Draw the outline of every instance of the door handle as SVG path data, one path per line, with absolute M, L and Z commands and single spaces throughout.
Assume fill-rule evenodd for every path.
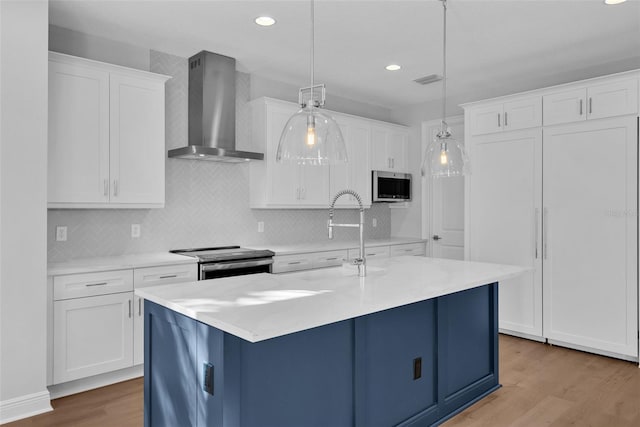
M 507 127 L 508 125 L 508 113 L 506 112 L 504 112 L 504 126 Z
M 543 259 L 547 259 L 548 255 L 548 210 L 545 206 L 545 208 L 543 208 Z
M 435 241 L 441 240 L 442 238 L 441 236 L 437 235 L 433 235 L 432 238 Z
M 588 101 L 589 105 L 588 107 L 589 109 L 588 113 L 591 114 L 592 114 L 592 99 L 590 96 Z
M 538 259 L 538 233 L 539 227 L 538 229 L 539 217 L 539 208 L 535 208 L 534 223 L 534 245 L 535 259 Z
M 138 315 L 141 316 L 141 304 L 142 298 L 139 298 L 138 301 Z
M 108 179 L 104 179 L 104 195 L 105 197 L 108 196 Z
M 498 123 L 498 127 L 501 127 L 501 122 L 500 118 L 501 114 L 499 113 L 498 112 L 497 119 Z
M 117 197 L 118 195 L 118 180 L 114 179 L 114 183 L 113 181 L 114 187 L 114 196 Z
M 128 317 L 131 318 L 132 316 L 132 301 L 130 300 L 128 300 Z
M 584 100 L 580 99 L 579 104 L 579 115 L 581 116 L 583 113 L 583 101 Z

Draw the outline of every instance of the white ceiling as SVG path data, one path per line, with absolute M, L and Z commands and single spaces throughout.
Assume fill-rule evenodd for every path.
M 494 96 L 560 83 L 606 72 L 622 71 L 640 66 L 640 0 L 630 0 L 618 6 L 605 6 L 601 0 L 448 0 L 448 95 L 471 102 L 474 92 Z M 81 32 L 186 57 L 203 49 L 235 57 L 238 70 L 301 86 L 309 86 L 309 0 L 272 1 L 218 0 L 136 1 L 50 0 L 50 23 Z M 436 100 L 440 97 L 441 84 L 420 86 L 412 80 L 442 71 L 442 6 L 439 0 L 316 0 L 316 82 L 327 84 L 327 93 L 392 108 Z M 266 14 L 275 18 L 278 24 L 268 28 L 258 27 L 252 19 Z M 402 71 L 390 72 L 383 68 L 390 63 L 402 64 Z

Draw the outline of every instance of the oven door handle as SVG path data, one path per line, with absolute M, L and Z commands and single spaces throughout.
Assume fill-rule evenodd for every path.
M 231 261 L 227 262 L 221 262 L 201 264 L 200 268 L 201 272 L 207 272 L 219 270 L 239 269 L 243 268 L 260 266 L 273 264 L 273 258 L 268 259 L 250 260 Z

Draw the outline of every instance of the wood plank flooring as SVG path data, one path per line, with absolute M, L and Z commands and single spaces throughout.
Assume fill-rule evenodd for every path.
M 537 427 L 541 426 L 560 427 L 568 426 L 603 427 L 640 427 L 640 370 L 636 364 L 507 336 L 500 335 L 500 380 L 503 387 L 444 424 L 445 427 Z M 63 426 L 86 427 L 138 427 L 143 425 L 143 379 L 137 379 L 52 401 L 54 411 L 49 413 L 7 424 L 6 427 L 59 427 Z

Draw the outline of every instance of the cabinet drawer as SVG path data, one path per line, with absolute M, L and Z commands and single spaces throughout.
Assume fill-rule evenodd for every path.
M 342 264 L 347 259 L 348 255 L 347 250 L 337 250 L 335 251 L 330 251 L 315 253 L 312 261 L 313 265 L 313 268 L 321 268 L 325 267 L 338 266 Z
M 390 256 L 412 255 L 415 256 L 424 256 L 426 252 L 426 248 L 425 243 L 414 243 L 410 244 L 394 245 L 390 247 Z
M 365 258 L 385 257 L 389 257 L 389 246 L 381 246 L 379 247 L 365 247 Z M 353 259 L 358 258 L 359 254 L 359 248 L 349 249 L 348 253 L 349 259 Z
M 134 287 L 139 288 L 158 285 L 185 282 L 197 281 L 197 264 L 181 264 L 179 265 L 173 265 L 154 267 L 140 268 L 134 269 Z
M 278 256 L 274 257 L 274 262 L 272 266 L 272 273 L 281 273 L 294 271 L 305 270 L 313 268 L 312 254 L 304 254 L 302 255 L 294 255 Z
M 60 300 L 90 296 L 102 295 L 129 291 L 133 291 L 133 270 L 128 269 L 124 270 L 117 270 L 102 272 L 65 275 L 57 276 L 53 277 L 54 296 L 54 300 Z

